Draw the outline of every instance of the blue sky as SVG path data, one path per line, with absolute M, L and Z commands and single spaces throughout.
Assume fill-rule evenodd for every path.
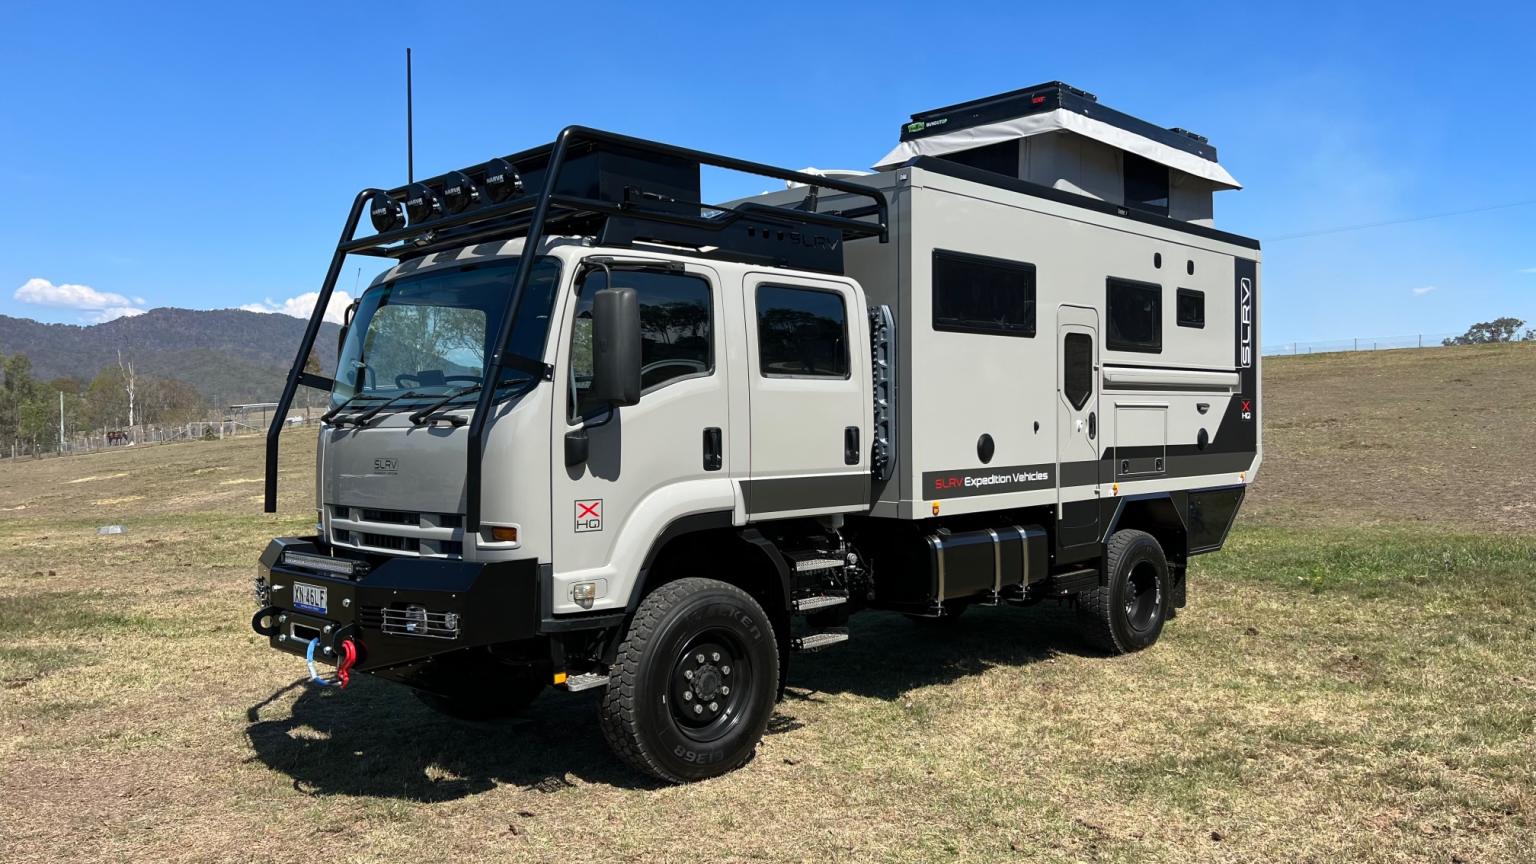
M 908 113 L 1047 80 L 1064 79 L 1128 113 L 1206 134 L 1246 189 L 1217 195 L 1217 225 L 1264 240 L 1265 342 L 1459 331 L 1472 322 L 1508 314 L 1536 322 L 1536 204 L 1372 229 L 1284 239 L 1291 235 L 1536 199 L 1536 14 L 1527 4 L 1284 4 L 1269 12 L 1250 4 L 774 4 L 731 13 L 736 4 L 346 4 L 160 4 L 135 12 L 117 5 L 13 3 L 0 14 L 0 313 L 76 323 L 154 306 L 302 308 L 321 278 L 354 191 L 404 180 L 402 48 L 415 49 L 417 174 L 424 177 L 549 140 L 562 125 L 578 122 L 791 167 L 867 167 L 889 149 Z M 720 184 L 720 196 L 760 190 Z

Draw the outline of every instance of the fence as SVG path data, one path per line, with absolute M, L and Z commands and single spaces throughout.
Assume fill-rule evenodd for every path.
M 175 425 L 152 424 L 68 435 L 61 444 L 49 443 L 34 454 L 22 443 L 14 442 L 8 451 L 0 452 L 0 463 L 21 458 L 39 458 L 86 453 L 120 447 L 150 445 L 180 441 L 203 440 L 265 434 L 270 417 L 225 418 L 221 420 L 197 421 Z M 316 421 L 307 414 L 318 416 L 319 411 L 296 408 L 290 414 L 289 426 L 301 427 Z
M 1428 333 L 1405 336 L 1385 337 L 1354 337 L 1339 340 L 1281 343 L 1262 346 L 1262 354 L 1268 356 L 1278 356 L 1363 351 L 1392 350 L 1398 349 L 1442 347 L 1443 340 L 1462 334 L 1456 333 Z

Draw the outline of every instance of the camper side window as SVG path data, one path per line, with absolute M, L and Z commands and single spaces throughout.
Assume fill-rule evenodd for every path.
M 1080 411 L 1084 408 L 1093 392 L 1093 338 L 1086 333 L 1068 333 L 1063 340 L 1063 392 L 1073 408 Z
M 1123 154 L 1124 199 L 1126 207 L 1167 217 L 1170 211 L 1170 172 L 1168 167 L 1135 154 L 1127 152 Z
M 776 285 L 761 285 L 756 292 L 760 372 L 765 377 L 817 377 L 848 378 L 849 361 L 846 310 L 842 296 L 836 292 Z
M 1190 289 L 1179 288 L 1176 293 L 1177 324 L 1182 327 L 1205 328 L 1205 300 L 1203 292 Z
M 1036 272 L 1033 264 L 939 250 L 933 252 L 933 326 L 934 330 L 1034 337 L 1036 328 Z
M 1107 282 L 1106 315 L 1107 323 L 1106 346 L 1110 350 L 1152 353 L 1160 353 L 1162 348 L 1161 285 L 1111 278 Z

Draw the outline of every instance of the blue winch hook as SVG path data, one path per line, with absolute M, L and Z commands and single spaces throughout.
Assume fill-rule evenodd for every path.
M 314 659 L 314 652 L 320 642 L 319 638 L 312 638 L 306 650 L 305 659 L 311 677 L 309 683 L 319 686 L 332 686 L 340 682 L 321 678 Z

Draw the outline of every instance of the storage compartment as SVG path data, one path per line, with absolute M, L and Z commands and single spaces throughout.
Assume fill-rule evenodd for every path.
M 1132 404 L 1118 403 L 1115 408 L 1115 438 L 1114 459 L 1116 479 L 1142 479 L 1166 475 L 1167 404 Z
M 1223 545 L 1243 499 L 1246 487 L 1237 486 L 1228 488 L 1188 493 L 1187 515 L 1188 545 L 1190 554 L 1220 550 Z
M 926 572 L 907 573 L 903 593 L 905 602 L 931 604 L 950 600 L 993 596 L 1013 587 L 1018 587 L 1045 578 L 1047 565 L 1047 544 L 1044 529 L 1037 527 L 1004 526 L 999 528 L 952 532 L 943 529 L 923 536 L 928 551 Z

